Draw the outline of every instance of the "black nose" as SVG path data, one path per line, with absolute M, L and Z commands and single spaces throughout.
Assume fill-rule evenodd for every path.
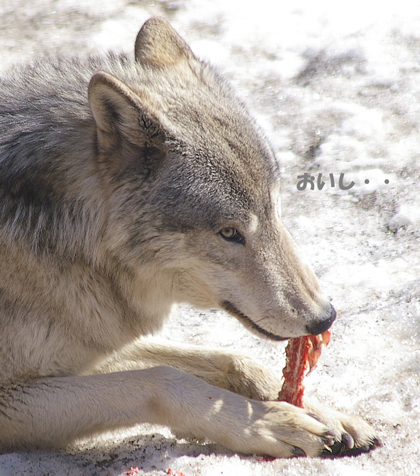
M 336 312 L 333 306 L 331 306 L 331 309 L 330 314 L 328 318 L 321 321 L 315 322 L 311 324 L 306 327 L 308 334 L 315 335 L 321 334 L 328 330 L 329 329 L 336 318 Z

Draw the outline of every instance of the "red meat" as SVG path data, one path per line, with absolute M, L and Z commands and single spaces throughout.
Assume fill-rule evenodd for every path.
M 303 380 L 316 366 L 322 350 L 323 345 L 328 345 L 331 337 L 331 331 L 329 330 L 324 333 L 316 336 L 311 335 L 290 339 L 286 349 L 286 364 L 283 370 L 284 382 L 281 390 L 279 394 L 279 401 L 285 401 L 299 407 L 303 407 L 303 397 L 304 389 Z

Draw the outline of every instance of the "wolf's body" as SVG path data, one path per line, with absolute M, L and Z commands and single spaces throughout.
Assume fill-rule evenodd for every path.
M 135 61 L 123 55 L 80 59 L 45 59 L 30 66 L 17 69 L 0 81 L 0 450 L 59 445 L 102 430 L 145 422 L 164 424 L 182 432 L 212 439 L 240 452 L 289 456 L 297 454 L 317 455 L 335 439 L 349 446 L 371 446 L 375 441 L 373 430 L 361 420 L 319 410 L 323 424 L 303 410 L 275 400 L 282 384 L 276 376 L 246 357 L 184 346 L 176 348 L 139 339 L 161 328 L 174 303 L 186 301 L 198 307 L 224 308 L 257 334 L 276 340 L 327 330 L 336 314 L 321 294 L 314 274 L 299 259 L 293 243 L 280 221 L 278 168 L 270 147 L 228 85 L 207 65 L 196 59 L 181 38 L 160 18 L 145 23 L 136 40 Z

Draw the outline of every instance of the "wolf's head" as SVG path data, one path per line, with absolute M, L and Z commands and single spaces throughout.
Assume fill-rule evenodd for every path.
M 280 220 L 279 167 L 267 141 L 229 86 L 212 68 L 195 57 L 188 46 L 164 19 L 154 18 L 145 23 L 136 40 L 135 49 L 138 77 L 125 82 L 103 71 L 94 75 L 89 86 L 89 98 L 97 129 L 98 164 L 109 194 L 110 218 L 124 230 L 124 238 L 114 248 L 114 253 L 123 246 L 126 264 L 137 269 L 138 281 L 152 293 L 172 302 L 188 302 L 198 307 L 223 308 L 256 333 L 276 340 L 307 334 L 319 334 L 329 328 L 335 317 L 335 310 L 322 295 L 315 275 L 300 258 L 296 246 Z M 150 290 L 151 281 L 160 285 L 159 289 Z M 151 275 L 160 277 L 153 281 Z

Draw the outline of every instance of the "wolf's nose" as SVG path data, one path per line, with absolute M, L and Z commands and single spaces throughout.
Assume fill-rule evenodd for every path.
M 333 306 L 331 304 L 330 308 L 331 306 L 330 316 L 326 319 L 311 324 L 306 327 L 308 334 L 315 335 L 321 334 L 328 330 L 329 329 L 336 318 L 336 312 Z

